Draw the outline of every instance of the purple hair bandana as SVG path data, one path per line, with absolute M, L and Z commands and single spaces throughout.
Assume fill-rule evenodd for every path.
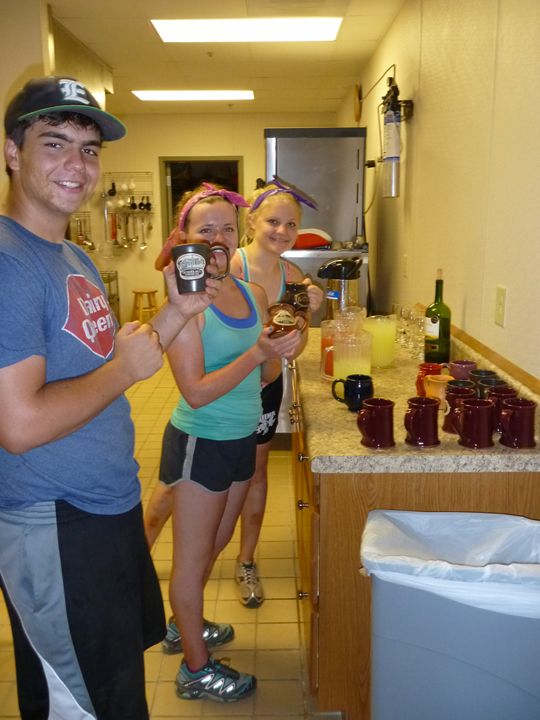
M 298 203 L 302 203 L 315 210 L 318 210 L 315 204 L 310 201 L 299 193 L 292 189 L 284 185 L 274 177 L 272 183 L 277 186 L 262 193 L 257 197 L 253 203 L 249 212 L 252 213 L 269 197 L 284 193 L 292 195 Z
M 180 231 L 184 231 L 185 222 L 188 214 L 195 204 L 197 204 L 202 199 L 213 196 L 219 196 L 227 200 L 236 207 L 250 207 L 244 198 L 239 194 L 225 189 L 218 189 L 208 183 L 203 183 L 204 187 L 207 189 L 197 194 L 188 200 L 181 210 L 179 217 L 179 227 Z

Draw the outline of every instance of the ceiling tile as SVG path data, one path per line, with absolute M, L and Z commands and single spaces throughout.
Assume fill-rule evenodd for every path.
M 347 16 L 354 15 L 389 15 L 393 17 L 401 8 L 406 0 L 351 0 L 347 9 Z
M 343 17 L 347 9 L 348 4 L 348 0 L 246 0 L 248 17 Z
M 251 44 L 252 52 L 252 58 L 254 62 L 271 60 L 292 62 L 301 61 L 323 61 L 331 59 L 334 42 L 301 42 L 297 43 L 255 43 Z
M 374 16 L 351 16 L 345 18 L 340 28 L 337 38 L 337 42 L 364 41 L 376 41 L 380 40 L 386 31 L 388 26 L 388 16 L 382 15 Z
M 166 54 L 177 62 L 190 62 L 203 63 L 207 64 L 210 68 L 224 62 L 248 62 L 252 60 L 251 49 L 252 45 L 249 43 L 221 43 L 205 44 L 195 43 L 191 44 L 179 43 L 164 43 L 163 47 Z
M 103 18 L 97 19 L 82 19 L 78 18 L 62 20 L 62 24 L 73 34 L 85 44 L 100 43 L 116 43 L 120 45 L 135 43 L 148 43 L 163 44 L 151 23 L 147 19 L 127 17 L 119 19 L 118 22 L 111 22 L 110 18 Z

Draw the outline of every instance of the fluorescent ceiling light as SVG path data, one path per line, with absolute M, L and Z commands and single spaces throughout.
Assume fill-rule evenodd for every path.
M 236 91 L 233 90 L 229 91 L 132 91 L 140 100 L 147 101 L 192 101 L 225 100 L 254 100 L 254 95 L 253 91 Z
M 210 43 L 223 42 L 284 42 L 335 41 L 342 19 L 337 17 L 315 18 L 254 18 L 232 19 L 190 20 L 151 20 L 164 42 Z

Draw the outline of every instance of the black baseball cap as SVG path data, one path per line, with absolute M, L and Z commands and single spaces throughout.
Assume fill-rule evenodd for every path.
M 126 128 L 123 123 L 112 115 L 102 110 L 94 97 L 83 84 L 74 79 L 60 76 L 51 76 L 30 80 L 9 103 L 4 120 L 5 131 L 8 137 L 20 121 L 32 117 L 51 112 L 73 112 L 90 117 L 100 129 L 104 141 L 112 141 L 120 139 L 126 135 Z

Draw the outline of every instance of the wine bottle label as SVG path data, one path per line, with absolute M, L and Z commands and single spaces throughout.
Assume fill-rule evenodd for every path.
M 440 336 L 440 319 L 437 317 L 426 317 L 425 328 L 425 338 L 431 340 L 438 340 Z

